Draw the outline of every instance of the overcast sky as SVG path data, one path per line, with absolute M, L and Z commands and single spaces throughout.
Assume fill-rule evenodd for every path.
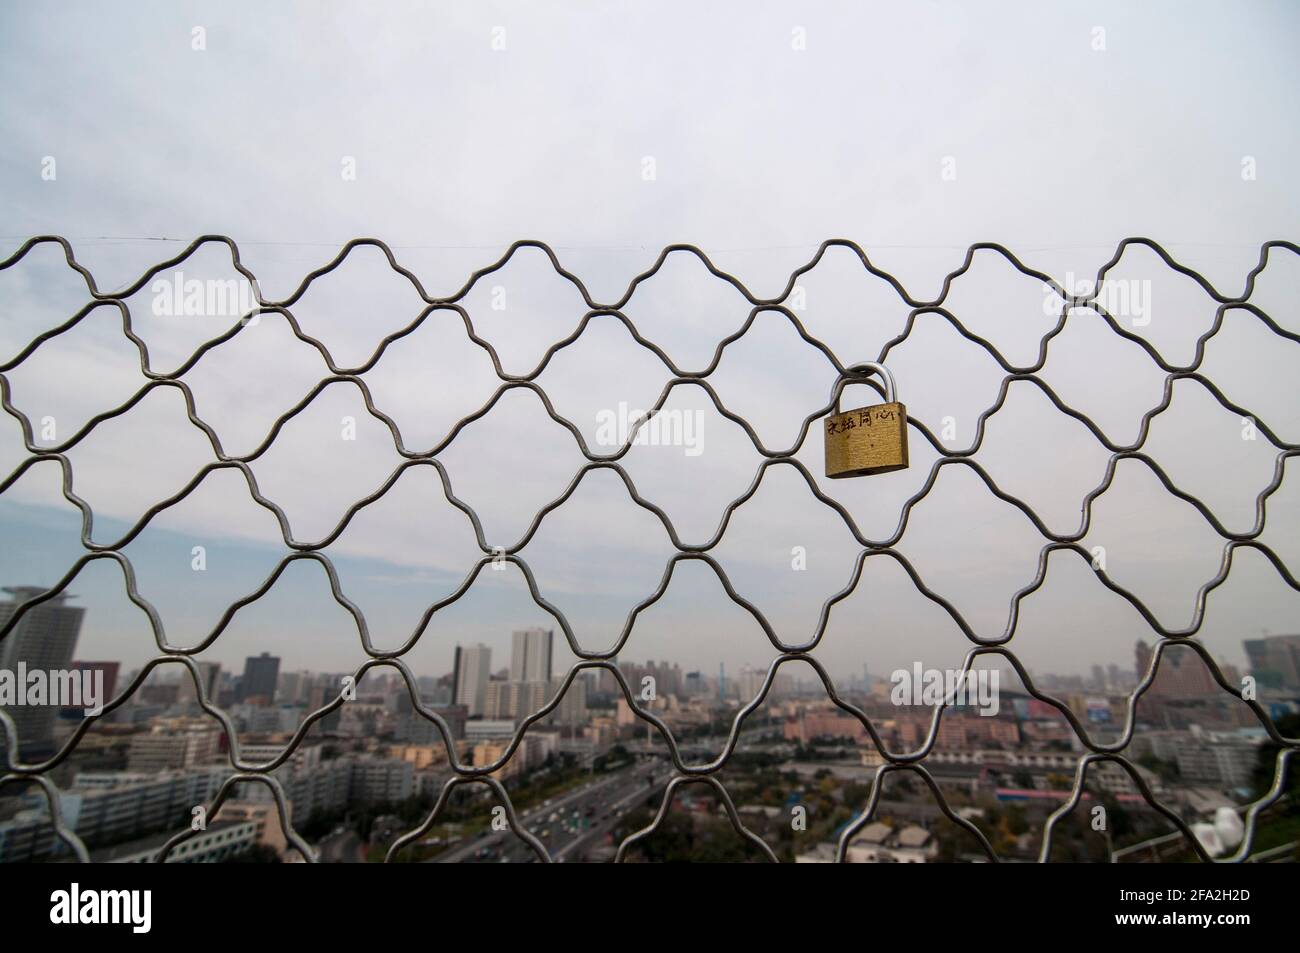
M 268 298 L 284 298 L 352 236 L 380 236 L 434 296 L 451 294 L 520 237 L 548 241 L 599 302 L 614 302 L 669 242 L 694 242 L 758 296 L 776 296 L 824 238 L 855 239 L 917 299 L 933 300 L 972 242 L 997 241 L 1060 281 L 1093 277 L 1124 236 L 1148 235 L 1235 297 L 1266 240 L 1300 236 L 1295 50 L 1300 14 L 1292 3 L 994 4 L 593 3 L 388 5 L 224 3 L 6 4 L 0 12 L 0 256 L 34 234 L 65 234 L 102 289 L 120 289 L 201 233 L 231 235 Z M 199 642 L 229 603 L 257 587 L 286 552 L 276 523 L 234 471 L 219 471 L 125 549 L 175 644 Z M 656 589 L 674 546 L 610 470 L 590 474 L 521 553 L 584 647 L 612 646 L 628 610 Z M 327 548 L 379 647 L 404 643 L 426 605 L 455 590 L 480 554 L 468 519 L 446 503 L 432 467 L 415 467 Z M 811 636 L 822 601 L 848 583 L 859 545 L 791 467 L 774 466 L 712 552 L 788 644 Z M 1033 580 L 1043 535 L 964 467 L 945 466 L 896 547 L 988 639 L 1004 632 L 1012 593 Z M 346 382 L 327 387 L 252 465 L 262 492 L 285 509 L 297 541 L 318 540 L 402 462 L 387 431 Z M 1218 572 L 1224 541 L 1194 509 L 1165 492 L 1148 466 L 1128 460 L 1095 506 L 1085 546 L 1106 546 L 1108 572 L 1173 628 L 1192 624 L 1197 589 Z M 479 512 L 489 545 L 512 545 L 585 463 L 575 442 L 529 391 L 514 390 L 440 454 L 456 493 Z M 70 450 L 76 491 L 95 509 L 94 541 L 111 543 L 214 458 L 175 389 L 161 388 Z M 1014 383 L 976 458 L 1002 489 L 1026 500 L 1056 533 L 1078 530 L 1083 496 L 1102 481 L 1109 452 L 1030 383 Z M 184 377 L 228 453 L 246 453 L 328 372 L 321 357 L 271 314 L 203 357 Z M 1145 446 L 1179 487 L 1203 499 L 1231 531 L 1249 530 L 1278 453 L 1195 382 L 1180 382 Z M 364 375 L 378 407 L 399 423 L 407 449 L 428 450 L 501 383 L 455 313 L 438 310 Z M 874 558 L 852 597 L 837 605 L 818 655 L 835 674 L 959 664 L 970 641 L 888 558 Z M 680 386 L 666 407 L 702 413 L 699 449 L 636 446 L 623 460 L 641 495 L 666 509 L 686 544 L 708 541 L 763 459 L 698 387 Z M 1056 554 L 1045 586 L 1025 601 L 1013 647 L 1033 671 L 1081 672 L 1112 661 L 1127 669 L 1149 626 L 1075 555 Z M 60 441 L 146 383 L 115 308 L 101 307 L 8 373 L 15 405 L 34 421 L 53 417 Z M 833 367 L 777 312 L 764 312 L 709 378 L 727 407 L 751 420 L 768 449 L 788 448 L 835 383 Z M 1160 402 L 1165 375 L 1141 349 L 1080 308 L 1050 345 L 1041 378 L 1119 444 L 1135 441 L 1142 415 Z M 300 561 L 206 653 L 231 665 L 260 650 L 281 654 L 286 668 L 349 669 L 365 659 L 350 618 L 332 601 L 320 566 Z M 688 668 L 768 664 L 775 650 L 703 563 L 682 563 L 661 603 L 643 613 L 623 657 L 667 659 Z M 910 414 L 965 449 L 1005 375 L 988 353 L 930 313 L 888 357 Z M 461 301 L 510 374 L 526 373 L 579 323 L 587 306 L 538 251 L 524 251 Z M 649 407 L 673 373 L 608 316 L 555 356 L 537 382 L 594 448 L 601 411 Z M 380 340 L 420 314 L 420 296 L 371 248 L 310 286 L 291 311 L 342 367 L 364 363 Z M 682 370 L 700 370 L 750 313 L 750 303 L 688 255 L 675 255 L 622 309 Z M 905 326 L 909 305 L 840 249 L 800 280 L 799 319 L 846 364 L 871 359 Z M 1300 440 L 1296 346 L 1238 308 L 1208 345 L 1202 371 L 1285 440 Z M 0 583 L 51 585 L 80 555 L 80 514 L 59 495 L 59 469 L 42 463 L 0 496 Z M 1057 300 L 989 252 L 953 285 L 944 306 L 1018 367 L 1034 362 Z M 1122 320 L 1174 364 L 1187 364 L 1216 313 L 1212 298 L 1143 248 L 1130 249 L 1111 275 L 1140 300 Z M 410 658 L 417 673 L 445 672 L 456 642 L 488 641 L 504 666 L 510 629 L 549 623 L 512 567 L 482 574 L 465 598 L 437 615 Z M 1297 595 L 1260 554 L 1244 550 L 1210 600 L 1202 633 L 1216 655 L 1242 665 L 1241 638 L 1296 630 Z M 0 361 L 88 303 L 85 285 L 50 245 L 0 274 Z M 127 601 L 116 564 L 98 561 L 69 587 L 89 609 L 78 656 L 141 662 L 155 649 L 145 616 Z M 822 485 L 874 540 L 889 537 L 938 456 L 914 431 L 908 471 Z M 155 371 L 170 371 L 231 320 L 154 315 L 148 285 L 127 301 Z M 1276 251 L 1250 299 L 1284 328 L 1300 331 L 1296 256 Z M 1269 499 L 1264 540 L 1292 568 L 1300 566 L 1300 495 L 1292 478 Z M 228 250 L 212 244 L 180 266 L 187 278 L 233 278 Z M 0 419 L 0 472 L 10 473 L 26 455 L 16 421 Z M 814 425 L 797 457 L 820 477 L 822 440 Z M 202 545 L 208 570 L 191 571 L 191 549 Z M 340 438 L 345 416 L 357 419 L 356 440 Z

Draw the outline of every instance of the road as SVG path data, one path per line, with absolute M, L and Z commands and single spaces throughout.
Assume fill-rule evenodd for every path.
M 520 815 L 521 825 L 541 840 L 556 861 L 579 861 L 586 851 L 599 844 L 627 811 L 663 789 L 672 772 L 666 759 L 644 760 L 596 779 L 531 808 Z M 475 862 L 531 862 L 537 859 L 532 848 L 508 829 L 500 832 L 489 831 L 465 844 L 444 852 L 431 860 L 440 863 Z

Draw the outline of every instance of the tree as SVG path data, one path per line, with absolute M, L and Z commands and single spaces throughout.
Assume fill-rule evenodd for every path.
M 281 863 L 279 853 L 273 848 L 260 843 L 255 844 L 246 851 L 228 858 L 223 863 Z
M 1282 747 L 1270 738 L 1259 746 L 1256 765 L 1252 779 L 1255 790 L 1259 796 L 1270 790 L 1274 780 L 1278 755 Z M 1286 768 L 1286 775 L 1283 779 L 1281 804 L 1289 811 L 1300 811 L 1300 770 L 1293 755 Z M 1275 720 L 1275 727 L 1281 736 L 1293 738 L 1300 734 L 1300 714 L 1291 714 Z

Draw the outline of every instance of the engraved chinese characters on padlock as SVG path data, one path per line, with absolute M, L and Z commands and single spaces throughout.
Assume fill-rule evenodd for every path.
M 828 478 L 839 478 L 895 471 L 908 467 L 907 418 L 905 406 L 896 400 L 895 384 L 891 373 L 882 365 L 872 362 L 848 367 L 848 374 L 877 373 L 884 380 L 886 403 L 841 412 L 837 393 L 834 414 L 824 421 L 825 441 L 825 471 Z

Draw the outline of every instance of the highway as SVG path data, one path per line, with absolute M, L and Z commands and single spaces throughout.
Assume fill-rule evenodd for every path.
M 539 838 L 555 861 L 574 861 L 582 859 L 586 851 L 602 843 L 609 832 L 629 810 L 662 790 L 671 775 L 670 763 L 661 759 L 644 760 L 596 779 L 531 808 L 519 815 L 522 826 Z M 439 863 L 476 862 L 536 862 L 536 856 L 531 847 L 508 829 L 504 831 L 489 831 L 432 859 Z

